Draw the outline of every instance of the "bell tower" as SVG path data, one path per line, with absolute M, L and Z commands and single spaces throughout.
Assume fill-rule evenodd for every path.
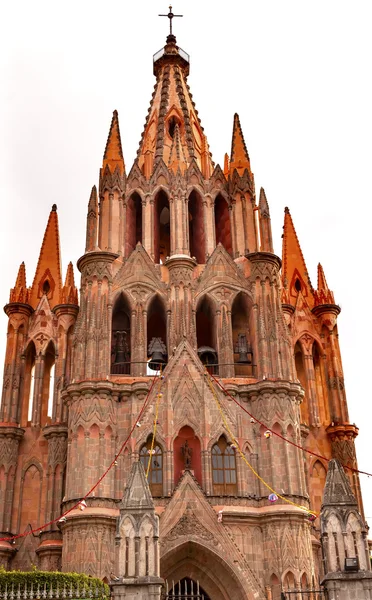
M 76 261 L 80 274 L 79 307 L 71 264 L 62 286 L 56 207 L 52 208 L 32 288 L 27 288 L 24 264 L 20 270 L 6 310 L 9 326 L 0 433 L 1 444 L 0 482 L 12 511 L 0 510 L 3 533 L 22 533 L 30 521 L 40 524 L 68 511 L 64 520 L 17 544 L 18 554 L 6 540 L 0 550 L 5 565 L 21 567 L 23 558 L 33 552 L 41 564 L 115 580 L 115 595 L 149 593 L 159 597 L 162 579 L 205 591 L 209 599 L 280 600 L 281 590 L 316 588 L 321 576 L 320 531 L 312 513 L 319 513 L 329 458 L 336 457 L 346 466 L 357 468 L 353 441 L 359 429 L 349 422 L 336 323 L 340 310 L 319 265 L 317 290 L 313 289 L 289 210 L 285 210 L 282 259 L 274 252 L 268 196 L 262 187 L 257 194 L 252 164 L 238 113 L 232 117 L 231 155 L 225 155 L 223 167 L 215 163 L 188 82 L 191 58 L 179 45 L 171 29 L 164 47 L 153 56 L 154 89 L 134 164 L 125 166 L 118 112 L 114 110 L 97 182 L 87 194 L 88 201 L 84 254 Z M 349 469 L 350 485 L 362 511 L 358 476 Z M 53 401 L 49 402 L 53 367 Z

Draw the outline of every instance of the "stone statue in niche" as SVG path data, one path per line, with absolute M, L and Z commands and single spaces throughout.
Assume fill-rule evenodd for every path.
M 184 464 L 184 468 L 185 470 L 189 470 L 191 469 L 192 455 L 193 449 L 189 446 L 188 441 L 187 439 L 184 444 L 181 447 L 181 451 L 183 456 Z

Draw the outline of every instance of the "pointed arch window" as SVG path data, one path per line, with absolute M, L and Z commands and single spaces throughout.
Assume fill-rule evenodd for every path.
M 155 439 L 153 448 L 151 454 L 152 436 L 149 437 L 145 444 L 140 448 L 140 460 L 143 466 L 145 473 L 147 473 L 148 465 L 150 460 L 150 467 L 148 477 L 148 481 L 152 496 L 158 497 L 163 495 L 163 453 L 162 449 Z
M 221 436 L 216 444 L 213 445 L 211 455 L 212 453 L 212 472 L 213 490 L 215 495 L 235 495 L 237 491 L 236 458 L 234 448 L 228 444 L 225 437 Z

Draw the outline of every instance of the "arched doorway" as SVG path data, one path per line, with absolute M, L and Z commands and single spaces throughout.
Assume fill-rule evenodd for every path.
M 212 600 L 253 600 L 255 592 L 248 581 L 243 584 L 238 575 L 224 558 L 208 547 L 198 542 L 182 539 L 179 544 L 162 555 L 160 565 L 161 575 L 168 583 L 170 589 L 174 582 L 187 581 L 199 582 L 199 586 L 204 590 L 206 597 Z

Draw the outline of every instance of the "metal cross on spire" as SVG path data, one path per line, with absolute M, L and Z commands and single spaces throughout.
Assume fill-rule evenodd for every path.
M 174 17 L 183 17 L 183 15 L 177 15 L 172 12 L 172 7 L 170 4 L 169 9 L 169 13 L 167 14 L 159 14 L 158 16 L 168 17 L 170 21 L 170 35 L 172 35 L 172 21 Z

